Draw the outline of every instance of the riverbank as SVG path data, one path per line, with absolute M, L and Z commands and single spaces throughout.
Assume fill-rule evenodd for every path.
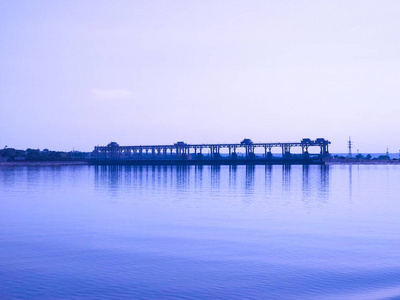
M 89 165 L 89 163 L 85 161 L 22 161 L 20 162 L 0 162 L 0 167 L 31 166 L 61 166 L 84 165 Z M 324 161 L 324 165 L 400 165 L 400 160 L 376 160 L 354 159 L 329 159 Z M 193 161 L 181 161 L 173 163 L 160 162 L 150 161 L 139 161 L 134 163 L 136 165 L 164 165 L 168 164 L 177 165 L 216 165 L 214 164 L 223 165 L 229 164 L 233 165 L 248 164 L 250 162 L 246 161 L 241 162 L 235 161 L 235 163 L 224 161 L 222 164 L 221 161 L 204 161 L 201 163 L 193 163 Z M 103 165 L 107 164 L 116 165 L 132 165 L 132 163 L 122 162 L 104 162 L 102 163 L 96 163 L 96 165 Z M 294 161 L 290 163 L 281 161 L 274 161 L 267 164 L 304 164 L 304 162 Z M 253 161 L 249 164 L 266 164 L 265 162 Z M 314 164 L 312 163 L 306 163 L 309 164 Z
M 324 161 L 326 165 L 400 165 L 400 160 L 377 160 L 357 159 L 338 159 L 332 158 L 334 159 L 329 159 Z
M 0 162 L 0 167 L 19 166 L 56 166 L 75 165 L 87 165 L 88 163 L 84 161 L 21 161 L 19 162 Z
M 290 165 L 320 165 L 324 163 L 320 159 L 310 158 L 306 159 L 302 158 L 296 158 L 284 159 L 280 158 L 268 159 L 255 158 L 251 159 L 245 158 L 239 158 L 235 159 L 227 158 L 218 158 L 196 159 L 181 159 L 176 159 L 102 159 L 95 159 L 89 160 L 89 164 L 94 165 L 149 165 L 153 166 L 172 165 L 182 166 L 195 165 L 211 165 L 215 166 L 224 165 Z

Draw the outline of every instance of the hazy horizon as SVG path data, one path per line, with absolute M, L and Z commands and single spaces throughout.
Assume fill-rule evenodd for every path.
M 189 143 L 236 143 L 247 137 L 256 142 L 284 142 L 299 141 L 303 138 L 325 138 L 333 142 L 329 150 L 335 153 L 346 152 L 349 135 L 360 153 L 371 153 L 398 152 L 400 148 L 398 134 L 400 126 L 400 2 L 396 1 L 305 1 L 293 2 L 267 1 L 203 1 L 199 2 L 177 1 L 167 2 L 145 1 L 1 1 L 0 10 L 0 148 L 7 146 L 19 149 L 34 148 L 42 149 L 91 151 L 95 145 L 104 145 L 114 140 L 121 145 L 170 144 L 180 140 Z

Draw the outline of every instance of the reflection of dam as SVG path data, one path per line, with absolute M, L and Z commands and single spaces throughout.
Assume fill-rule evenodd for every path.
M 162 166 L 122 165 L 95 165 L 94 169 L 95 187 L 100 188 L 107 188 L 112 195 L 117 195 L 122 191 L 141 191 L 145 194 L 151 191 L 153 197 L 158 194 L 152 192 L 155 187 L 158 192 L 165 193 L 170 191 L 185 194 L 185 200 L 195 196 L 220 194 L 223 198 L 253 196 L 259 199 L 282 199 L 286 201 L 293 199 L 300 199 L 308 203 L 328 199 L 330 192 L 330 165 L 275 165 L 257 166 L 253 165 L 239 166 L 235 165 L 229 166 L 187 166 L 183 165 L 179 166 L 166 165 Z
M 92 154 L 91 164 L 121 164 L 144 165 L 242 165 L 265 164 L 324 164 L 323 159 L 329 156 L 328 148 L 330 141 L 320 138 L 313 140 L 306 138 L 300 142 L 286 143 L 254 143 L 249 139 L 244 139 L 241 143 L 231 144 L 187 144 L 183 142 L 178 142 L 173 145 L 129 146 L 121 146 L 114 142 L 112 142 L 106 146 L 96 146 Z M 313 147 L 319 148 L 319 153 L 315 154 L 311 154 L 308 149 Z M 291 152 L 291 148 L 300 148 L 302 153 L 296 154 Z M 272 153 L 273 148 L 280 148 L 281 154 Z

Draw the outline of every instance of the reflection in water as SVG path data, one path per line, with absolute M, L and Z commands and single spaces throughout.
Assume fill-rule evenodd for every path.
M 221 166 L 217 165 L 212 165 L 211 168 L 211 187 L 214 189 L 219 189 L 220 185 L 221 171 Z
M 130 165 L 128 165 L 124 167 L 124 184 L 127 186 L 129 186 L 133 179 L 132 176 L 132 166 Z
M 308 165 L 303 165 L 302 168 L 302 176 L 303 186 L 303 190 L 309 190 L 310 186 L 309 181 L 309 172 L 310 166 Z
M 2 171 L 4 172 L 0 172 L 1 179 L 2 185 L 5 188 L 9 187 L 13 187 L 15 183 L 15 180 L 18 175 L 16 167 L 1 167 L 3 168 Z
M 152 186 L 158 185 L 159 184 L 159 180 L 157 179 L 159 179 L 158 174 L 159 176 L 159 170 L 158 168 L 156 172 L 156 170 L 157 166 L 153 166 L 155 165 L 151 166 L 151 178 Z
M 26 174 L 27 182 L 29 182 L 31 186 L 32 185 L 36 184 L 40 180 L 42 168 L 38 167 L 27 167 L 26 170 Z
M 113 165 L 109 165 L 111 166 L 95 166 L 95 182 L 96 186 L 106 185 L 110 190 L 111 191 L 117 191 L 118 187 L 120 186 L 121 182 L 123 179 L 123 174 L 127 173 L 126 170 L 123 173 L 123 166 Z
M 303 197 L 307 199 L 310 195 L 310 173 L 309 175 L 310 169 L 309 171 L 310 167 L 309 165 L 303 165 L 302 168 L 302 183 Z
M 201 188 L 203 183 L 203 175 L 205 167 L 201 166 L 125 166 L 112 165 L 108 166 L 94 166 L 94 172 L 95 184 L 97 187 L 104 186 L 115 192 L 123 185 L 127 186 L 131 185 L 137 188 L 146 187 L 158 187 L 162 186 L 164 189 L 169 188 L 178 188 L 179 191 L 188 190 L 192 185 L 196 188 Z M 221 173 L 221 166 L 207 166 L 210 176 L 211 187 L 214 189 L 220 189 Z M 191 175 L 192 170 L 194 174 L 194 179 Z
M 271 190 L 272 186 L 272 165 L 265 165 L 265 189 L 267 190 Z
M 229 168 L 229 185 L 230 189 L 236 189 L 237 177 L 237 165 L 230 165 Z
M 290 189 L 291 171 L 291 165 L 282 165 L 282 184 L 283 190 L 287 191 Z
M 177 179 L 176 183 L 177 187 L 181 189 L 182 190 L 189 188 L 190 184 L 189 180 L 190 178 L 190 174 L 189 169 L 190 171 L 190 166 L 176 166 L 176 179 Z
M 215 166 L 94 166 L 94 173 L 96 186 L 101 186 L 106 187 L 112 191 L 115 196 L 121 185 L 134 187 L 139 190 L 145 187 L 150 188 L 176 189 L 180 191 L 188 191 L 192 189 L 201 190 L 208 187 L 214 190 L 220 190 L 225 188 L 225 179 L 230 192 L 234 194 L 240 190 L 247 194 L 252 194 L 257 195 L 257 192 L 262 192 L 263 196 L 270 195 L 275 182 L 279 184 L 286 200 L 293 196 L 290 191 L 293 189 L 292 185 L 300 184 L 304 201 L 315 196 L 326 200 L 329 195 L 329 166 L 294 166 L 288 165 L 276 166 L 266 165 L 266 167 L 250 165 L 246 166 L 231 166 L 227 167 Z M 264 184 L 257 184 L 256 173 L 264 171 Z M 282 169 L 281 178 L 274 176 L 274 170 Z M 209 184 L 204 187 L 203 177 L 207 175 Z M 351 165 L 350 167 L 350 191 L 351 189 Z M 29 177 L 37 176 L 37 174 Z
M 329 173 L 330 171 L 329 166 L 316 166 L 302 165 L 302 193 L 303 197 L 302 201 L 309 203 L 317 201 L 321 203 L 326 202 L 329 197 L 329 184 L 330 178 Z
M 399 251 L 400 219 L 399 193 L 400 169 L 395 166 L 361 166 L 353 171 L 354 166 L 222 166 L 218 168 L 207 166 L 178 167 L 174 166 L 66 166 L 62 168 L 0 168 L 0 299 L 42 299 L 49 295 L 56 299 L 80 298 L 106 299 L 171 298 L 265 299 L 265 295 L 272 299 L 399 299 L 400 263 Z M 351 190 L 353 202 L 346 201 Z M 82 283 L 82 273 L 87 280 Z
M 255 172 L 255 166 L 253 165 L 246 165 L 246 169 L 245 186 L 245 190 L 247 193 L 252 192 L 253 192 L 254 188 Z
M 166 166 L 162 166 L 159 170 L 160 173 L 159 174 L 160 181 L 162 182 L 162 186 L 164 190 L 167 188 L 168 184 L 168 179 L 167 174 L 168 170 L 168 166 L 164 165 Z
M 203 166 L 201 165 L 199 165 L 194 167 L 195 169 L 195 186 L 196 188 L 200 188 L 202 187 L 203 179 Z
M 327 165 L 321 165 L 320 168 L 320 186 L 319 190 L 321 194 L 321 198 L 322 196 L 325 200 L 328 197 L 329 193 L 329 166 Z
M 351 164 L 347 167 L 349 168 L 348 170 L 349 172 L 348 171 L 349 175 L 349 198 L 351 202 L 352 198 L 352 166 Z

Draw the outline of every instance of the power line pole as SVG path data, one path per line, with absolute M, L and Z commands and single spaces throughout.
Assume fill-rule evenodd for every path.
M 351 158 L 352 158 L 352 145 L 353 145 L 351 141 L 351 137 L 349 137 L 348 146 L 348 157 Z

